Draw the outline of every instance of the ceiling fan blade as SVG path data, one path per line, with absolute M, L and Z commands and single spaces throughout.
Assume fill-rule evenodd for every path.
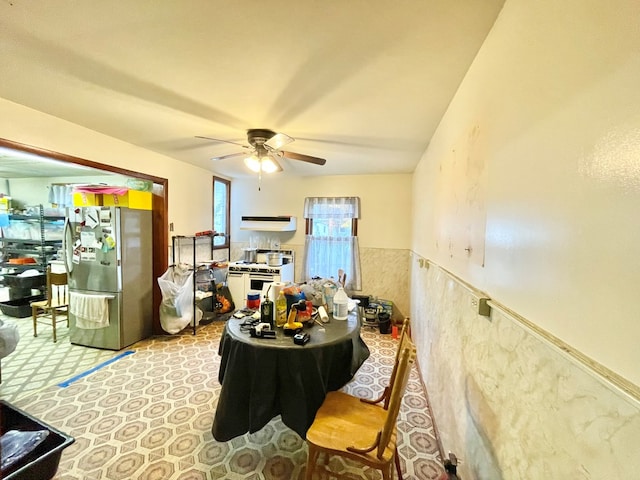
M 235 153 L 211 158 L 212 161 L 217 161 L 221 160 L 238 156 L 246 156 L 247 154 L 247 152 L 237 152 L 239 153 Z
M 264 144 L 265 146 L 270 148 L 274 150 L 280 150 L 284 146 L 294 141 L 293 138 L 285 134 L 280 133 L 276 133 L 276 134 L 267 140 Z
M 318 165 L 325 165 L 326 161 L 325 159 L 306 155 L 296 153 L 287 151 L 281 151 L 282 155 L 286 158 L 302 161 Z
M 195 136 L 195 138 L 205 139 L 210 140 L 217 142 L 227 143 L 236 145 L 240 146 L 244 148 L 251 148 L 249 146 L 232 141 L 225 140 L 219 139 L 203 136 Z

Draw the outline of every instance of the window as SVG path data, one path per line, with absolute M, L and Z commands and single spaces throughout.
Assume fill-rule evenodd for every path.
M 361 290 L 361 281 L 359 251 L 357 236 L 357 221 L 360 215 L 360 201 L 358 197 L 307 197 L 305 201 L 304 214 L 306 221 L 306 228 L 304 262 L 304 276 L 307 281 L 316 277 L 337 279 L 339 270 L 343 270 L 346 275 L 346 287 L 351 290 Z
M 230 248 L 230 182 L 221 178 L 213 177 L 213 229 L 217 234 L 213 240 L 213 248 L 215 249 Z

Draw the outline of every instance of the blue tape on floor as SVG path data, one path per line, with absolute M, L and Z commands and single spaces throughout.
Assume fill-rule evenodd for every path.
M 122 353 L 86 371 L 63 382 L 58 384 L 59 387 L 64 388 L 77 381 L 114 362 L 134 353 L 135 351 L 130 350 Z

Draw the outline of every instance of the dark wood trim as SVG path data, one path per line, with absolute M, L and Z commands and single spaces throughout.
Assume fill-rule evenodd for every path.
M 225 241 L 223 245 L 215 245 L 212 247 L 214 250 L 229 249 L 231 241 L 230 230 L 230 222 L 231 210 L 230 206 L 231 198 L 231 181 L 217 176 L 212 176 L 212 226 L 214 225 L 215 207 L 215 183 L 218 182 L 226 184 L 226 208 L 225 231 Z
M 153 334 L 158 335 L 167 333 L 161 327 L 159 315 L 160 307 L 162 300 L 162 295 L 157 280 L 168 268 L 168 253 L 169 249 L 168 230 L 168 180 L 164 178 L 162 183 L 154 182 L 153 201 L 152 205 L 153 215 L 152 227 L 153 253 Z
M 168 268 L 168 179 L 146 174 L 69 155 L 5 139 L 0 138 L 0 146 L 34 154 L 68 163 L 76 164 L 94 168 L 99 170 L 151 181 L 153 182 L 152 222 L 153 280 L 153 334 L 164 334 L 160 324 L 159 312 L 162 296 L 156 279 L 162 275 Z

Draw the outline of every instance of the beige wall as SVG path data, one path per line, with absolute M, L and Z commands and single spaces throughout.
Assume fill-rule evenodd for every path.
M 303 177 L 296 178 L 272 176 L 263 178 L 259 192 L 257 178 L 234 180 L 232 190 L 232 229 L 235 241 L 248 242 L 251 232 L 239 230 L 240 217 L 244 215 L 293 215 L 297 217 L 298 226 L 297 231 L 290 234 L 281 234 L 283 239 L 292 244 L 304 245 L 304 227 L 303 210 L 305 196 L 356 196 L 361 198 L 361 218 L 358 224 L 360 247 L 406 249 L 410 248 L 411 222 L 411 174 L 398 174 L 396 175 L 379 175 Z
M 585 368 L 569 367 L 548 352 L 553 343 L 532 344 L 534 335 L 509 333 L 515 327 L 495 308 L 490 319 L 470 314 L 472 296 L 454 294 L 460 284 L 478 290 L 610 370 L 613 381 L 627 381 L 636 395 L 640 384 L 640 321 L 637 287 L 640 283 L 640 222 L 636 221 L 640 195 L 640 67 L 637 1 L 629 0 L 609 2 L 570 0 L 564 2 L 508 0 L 443 119 L 414 175 L 412 250 L 433 263 L 426 274 L 412 267 L 412 310 L 421 366 L 429 389 L 445 450 L 455 450 L 463 459 L 462 478 L 623 478 L 638 475 L 637 455 L 627 449 L 640 443 L 638 425 L 623 421 L 639 415 L 637 395 L 620 403 L 600 394 L 601 389 L 572 382 Z M 460 278 L 462 283 L 431 276 L 442 268 Z M 618 388 L 607 382 L 609 394 Z
M 414 204 L 414 250 L 441 265 L 625 377 L 640 385 L 640 349 L 635 347 L 640 334 L 640 314 L 640 303 L 633 301 L 639 281 L 637 263 L 640 256 L 640 222 L 635 221 L 640 200 L 640 168 L 638 163 L 640 118 L 640 58 L 637 54 L 640 44 L 635 21 L 637 2 L 619 1 L 605 5 L 600 2 L 508 2 L 449 109 L 415 175 Z M 467 258 L 463 249 L 450 250 L 441 226 L 456 219 L 450 214 L 457 205 L 470 212 L 468 225 L 484 224 L 485 232 L 484 266 Z M 484 171 L 461 170 L 464 178 L 448 179 L 438 174 L 438 169 L 457 159 Z M 452 189 L 480 192 L 470 206 L 438 203 L 450 200 L 442 193 Z M 451 237 L 454 246 L 467 244 L 455 236 Z M 428 209 L 416 205 L 435 205 Z

